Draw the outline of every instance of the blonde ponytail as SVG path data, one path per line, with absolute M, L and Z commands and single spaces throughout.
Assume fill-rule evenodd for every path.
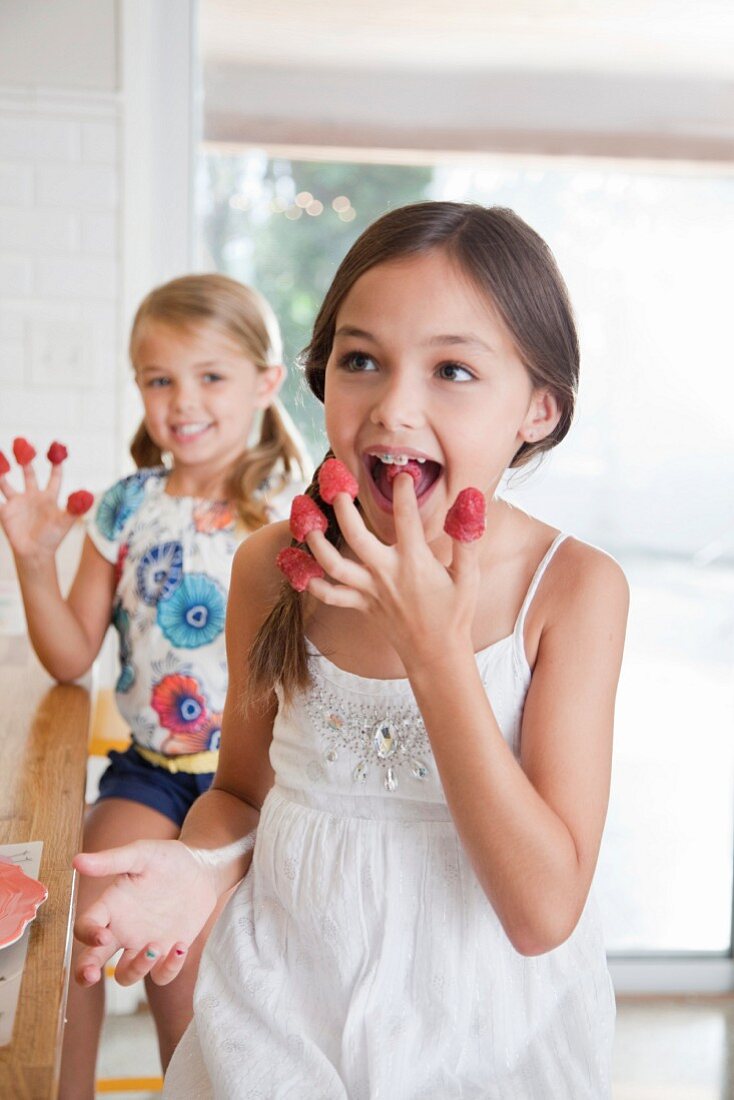
M 277 495 L 294 476 L 304 477 L 306 472 L 304 456 L 305 449 L 296 430 L 290 423 L 286 412 L 277 401 L 263 412 L 258 443 L 246 450 L 231 476 L 228 495 L 235 503 L 240 519 L 248 529 L 254 530 L 268 523 L 268 501 Z
M 160 466 L 162 462 L 162 453 L 149 434 L 145 422 L 141 421 L 129 448 L 130 453 L 138 469 Z

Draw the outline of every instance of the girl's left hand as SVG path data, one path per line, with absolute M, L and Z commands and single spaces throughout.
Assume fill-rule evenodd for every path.
M 439 561 L 426 540 L 412 478 L 409 474 L 398 474 L 393 483 L 393 514 L 396 536 L 396 545 L 386 545 L 367 529 L 360 513 L 347 493 L 339 493 L 333 506 L 343 537 L 358 560 L 347 559 L 318 530 L 307 535 L 307 542 L 314 556 L 335 583 L 320 578 L 309 581 L 308 591 L 322 602 L 332 606 L 357 609 L 371 618 L 384 631 L 406 666 L 418 659 L 424 662 L 440 656 L 448 644 L 464 640 L 471 646 L 471 630 L 476 607 L 480 576 L 480 539 L 473 543 L 461 543 L 453 539 L 452 560 L 447 567 Z
M 217 903 L 216 873 L 179 840 L 136 841 L 118 848 L 90 853 L 79 853 L 73 860 L 74 868 L 82 874 L 111 880 L 99 897 L 76 919 L 74 933 L 86 946 L 77 959 L 76 978 L 83 985 L 93 985 L 101 979 L 105 966 L 119 950 L 123 952 L 116 966 L 115 977 L 119 984 L 130 985 L 150 974 L 155 984 L 169 984 L 181 970 L 188 950 L 207 922 Z

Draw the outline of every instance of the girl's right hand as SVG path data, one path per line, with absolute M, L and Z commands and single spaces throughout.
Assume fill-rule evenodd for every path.
M 52 465 L 48 482 L 44 489 L 39 486 L 32 463 L 22 466 L 25 490 L 19 491 L 13 488 L 6 476 L 0 477 L 0 492 L 5 499 L 0 506 L 0 520 L 16 559 L 53 557 L 58 547 L 74 524 L 76 517 L 60 507 L 58 501 L 62 478 L 61 464 Z
M 77 938 L 90 948 L 80 954 L 75 976 L 80 984 L 91 985 L 100 980 L 107 962 L 122 948 L 123 952 L 115 971 L 116 980 L 123 985 L 130 985 L 149 974 L 157 984 L 168 984 L 180 972 L 189 949 L 214 909 L 218 899 L 212 870 L 204 866 L 181 841 L 137 841 L 126 846 L 93 853 L 80 853 L 72 862 L 78 872 L 94 877 L 114 877 L 112 882 L 89 908 L 77 918 L 74 931 Z

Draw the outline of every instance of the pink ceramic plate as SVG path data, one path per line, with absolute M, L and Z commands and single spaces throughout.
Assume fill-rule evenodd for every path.
M 20 867 L 12 863 L 0 860 L 0 948 L 10 946 L 20 938 L 28 924 L 35 918 L 38 907 L 48 896 L 47 888 L 37 880 L 25 874 Z

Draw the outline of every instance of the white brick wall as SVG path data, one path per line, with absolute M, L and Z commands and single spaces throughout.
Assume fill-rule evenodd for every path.
M 71 455 L 65 472 L 66 490 L 83 486 L 98 491 L 119 475 L 119 438 L 118 378 L 126 340 L 120 324 L 121 244 L 119 239 L 121 170 L 119 130 L 120 102 L 114 94 L 47 92 L 0 88 L 0 448 L 9 456 L 13 436 L 26 435 L 43 454 L 54 437 L 68 445 Z
M 15 207 L 30 206 L 33 200 L 33 170 L 28 164 L 4 162 L 0 164 L 0 203 L 10 205 Z
M 66 209 L 114 209 L 116 204 L 116 175 L 113 167 L 92 165 L 86 166 L 69 165 L 58 166 L 39 165 L 36 174 L 36 194 L 38 204 L 42 207 L 60 207 Z
M 34 168 L 37 164 L 53 162 L 68 163 L 81 160 L 81 122 L 73 120 L 62 120 L 50 114 L 52 108 L 49 103 L 49 116 L 45 117 L 35 95 L 30 95 L 25 106 L 22 95 L 14 94 L 8 100 L 0 117 L 0 148 L 4 160 L 23 162 Z M 76 107 L 79 97 L 74 96 Z
M 142 296 L 157 284 L 190 268 L 193 73 L 191 67 L 195 0 L 58 0 L 53 4 L 17 4 L 13 20 L 28 32 L 0 42 L 0 78 L 8 83 L 0 88 L 0 447 L 8 453 L 14 435 L 25 434 L 43 455 L 53 437 L 61 439 L 71 450 L 65 473 L 65 493 L 74 488 L 102 489 L 133 465 L 123 457 L 140 412 L 126 357 L 127 327 Z M 76 531 L 64 542 L 59 556 L 62 579 L 73 575 L 81 541 Z M 0 582 L 15 577 L 8 544 L 0 534 Z M 113 683 L 116 674 L 107 648 L 101 661 L 100 683 Z

